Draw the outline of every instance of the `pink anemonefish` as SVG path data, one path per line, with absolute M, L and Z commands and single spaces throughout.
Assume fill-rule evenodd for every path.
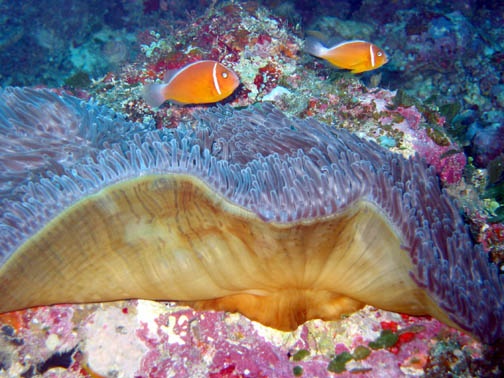
M 173 72 L 166 72 L 163 84 L 149 84 L 144 86 L 143 93 L 143 97 L 147 104 L 153 107 L 158 107 L 166 101 L 169 101 L 180 104 L 197 104 L 212 103 L 220 101 L 232 94 L 238 86 L 240 82 L 238 76 L 233 72 L 225 67 L 220 63 L 215 61 L 206 60 L 195 62 L 185 66 L 180 69 Z
M 316 38 L 307 38 L 305 42 L 305 46 L 304 50 L 310 54 L 328 61 L 336 67 L 344 69 L 348 69 L 355 74 L 376 69 L 387 63 L 388 59 L 384 51 L 375 45 L 366 41 L 354 40 L 341 43 L 330 48 L 326 48 Z

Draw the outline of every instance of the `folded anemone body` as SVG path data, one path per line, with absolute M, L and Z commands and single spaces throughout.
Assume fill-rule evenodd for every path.
M 487 255 L 471 243 L 470 235 L 451 199 L 440 188 L 435 172 L 418 158 L 406 159 L 342 130 L 334 130 L 315 121 L 288 118 L 269 104 L 238 111 L 221 106 L 198 113 L 194 125 L 170 130 L 157 130 L 128 122 L 105 108 L 43 91 L 10 88 L 2 91 L 0 103 L 0 129 L 5 136 L 0 144 L 0 162 L 2 166 L 0 232 L 0 312 L 33 306 L 67 302 L 92 302 L 134 298 L 180 301 L 201 309 L 209 308 L 240 312 L 267 325 L 281 329 L 292 329 L 311 318 L 336 319 L 369 304 L 387 310 L 419 315 L 429 314 L 450 325 L 466 331 L 490 344 L 503 337 L 504 284 L 495 267 L 487 262 Z

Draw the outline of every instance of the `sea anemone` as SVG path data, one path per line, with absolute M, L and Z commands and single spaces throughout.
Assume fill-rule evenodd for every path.
M 368 304 L 384 309 L 417 315 L 429 314 L 450 325 L 466 331 L 490 344 L 503 337 L 504 281 L 480 247 L 474 246 L 456 206 L 440 186 L 434 170 L 417 157 L 406 159 L 344 130 L 335 130 L 315 121 L 289 118 L 268 103 L 242 110 L 219 106 L 198 113 L 193 123 L 170 130 L 155 130 L 128 122 L 104 108 L 43 90 L 5 89 L 0 96 L 0 128 L 9 135 L 0 152 L 1 162 L 15 145 L 20 165 L 14 165 L 15 180 L 1 176 L 13 189 L 3 195 L 0 222 L 0 276 L 1 312 L 51 303 L 107 301 L 127 298 L 168 299 L 186 302 L 197 308 L 212 308 L 240 312 L 267 325 L 281 329 L 293 329 L 310 318 L 335 319 Z M 22 153 L 50 142 L 53 159 L 43 159 L 33 175 Z M 47 123 L 46 118 L 58 124 L 46 138 L 28 136 Z M 76 143 L 61 142 L 70 129 Z M 69 119 L 75 120 L 74 126 L 61 124 Z M 39 113 L 41 107 L 54 110 Z

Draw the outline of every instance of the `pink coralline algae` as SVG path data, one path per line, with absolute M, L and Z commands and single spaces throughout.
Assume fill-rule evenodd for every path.
M 415 107 L 405 108 L 399 107 L 396 112 L 404 117 L 404 121 L 394 125 L 394 128 L 400 130 L 409 136 L 409 140 L 412 145 L 414 150 L 430 164 L 434 166 L 442 182 L 452 184 L 456 183 L 461 179 L 464 168 L 466 164 L 466 156 L 455 143 L 445 139 L 444 145 L 439 145 L 428 135 L 428 128 L 420 126 L 422 119 L 421 115 Z
M 304 377 L 330 377 L 339 370 L 338 377 L 417 376 L 422 375 L 429 359 L 430 350 L 439 342 L 452 342 L 463 348 L 459 358 L 478 358 L 481 354 L 480 346 L 468 337 L 450 329 L 433 319 L 402 316 L 368 307 L 340 322 L 310 321 L 293 332 L 284 332 L 265 327 L 240 315 L 213 311 L 197 312 L 186 307 L 147 301 L 130 301 L 101 305 L 55 306 L 49 310 L 45 308 L 28 310 L 29 320 L 19 330 L 5 324 L 2 328 L 2 343 L 10 347 L 4 349 L 4 358 L 11 358 L 12 364 L 2 366 L 7 376 L 31 376 L 28 371 L 48 377 L 92 377 L 109 376 L 147 378 L 192 376 L 197 377 L 294 377 L 300 371 Z M 347 356 L 343 363 L 340 356 Z M 6 333 L 10 327 L 10 339 Z M 0 318 L 2 324 L 6 318 Z

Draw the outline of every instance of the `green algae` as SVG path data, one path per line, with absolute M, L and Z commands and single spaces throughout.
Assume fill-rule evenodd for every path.
M 69 77 L 64 81 L 64 85 L 72 89 L 87 88 L 89 87 L 91 83 L 91 78 L 90 80 L 89 74 L 83 71 L 78 71 L 73 75 Z
M 500 183 L 504 182 L 504 154 L 502 154 L 488 163 L 487 169 L 488 181 L 489 186 L 496 185 Z
M 303 368 L 300 366 L 295 366 L 293 369 L 293 375 L 297 377 L 302 376 L 303 374 Z
M 330 362 L 327 369 L 331 372 L 336 373 L 340 373 L 346 370 L 346 363 L 351 360 L 352 360 L 352 356 L 353 355 L 348 352 L 343 352 L 335 356 Z
M 354 360 L 362 360 L 366 358 L 371 354 L 371 350 L 362 345 L 355 348 L 355 349 L 352 355 Z
M 304 359 L 305 358 L 310 355 L 310 353 L 309 351 L 305 349 L 302 349 L 298 351 L 292 356 L 292 360 L 295 361 L 300 361 Z
M 389 108 L 394 109 L 398 107 L 410 107 L 419 104 L 419 101 L 412 96 L 408 95 L 405 90 L 399 89 L 398 89 L 395 96 L 393 97 L 392 101 L 392 107 L 389 106 Z
M 442 146 L 448 146 L 452 143 L 449 139 L 441 129 L 437 127 L 427 127 L 426 130 L 427 134 L 437 145 Z
M 500 223 L 504 222 L 504 206 L 500 206 L 496 208 L 498 209 L 493 210 L 495 215 L 488 218 L 488 222 L 491 223 Z M 504 191 L 504 187 L 500 189 Z
M 459 103 L 455 102 L 454 103 L 450 103 L 439 106 L 439 111 L 441 115 L 445 117 L 446 121 L 450 124 L 456 116 L 460 111 L 461 110 L 461 106 Z
M 375 349 L 381 349 L 388 348 L 393 346 L 397 343 L 398 339 L 398 335 L 390 330 L 382 330 L 380 336 L 374 341 L 373 341 L 368 344 L 370 348 Z

